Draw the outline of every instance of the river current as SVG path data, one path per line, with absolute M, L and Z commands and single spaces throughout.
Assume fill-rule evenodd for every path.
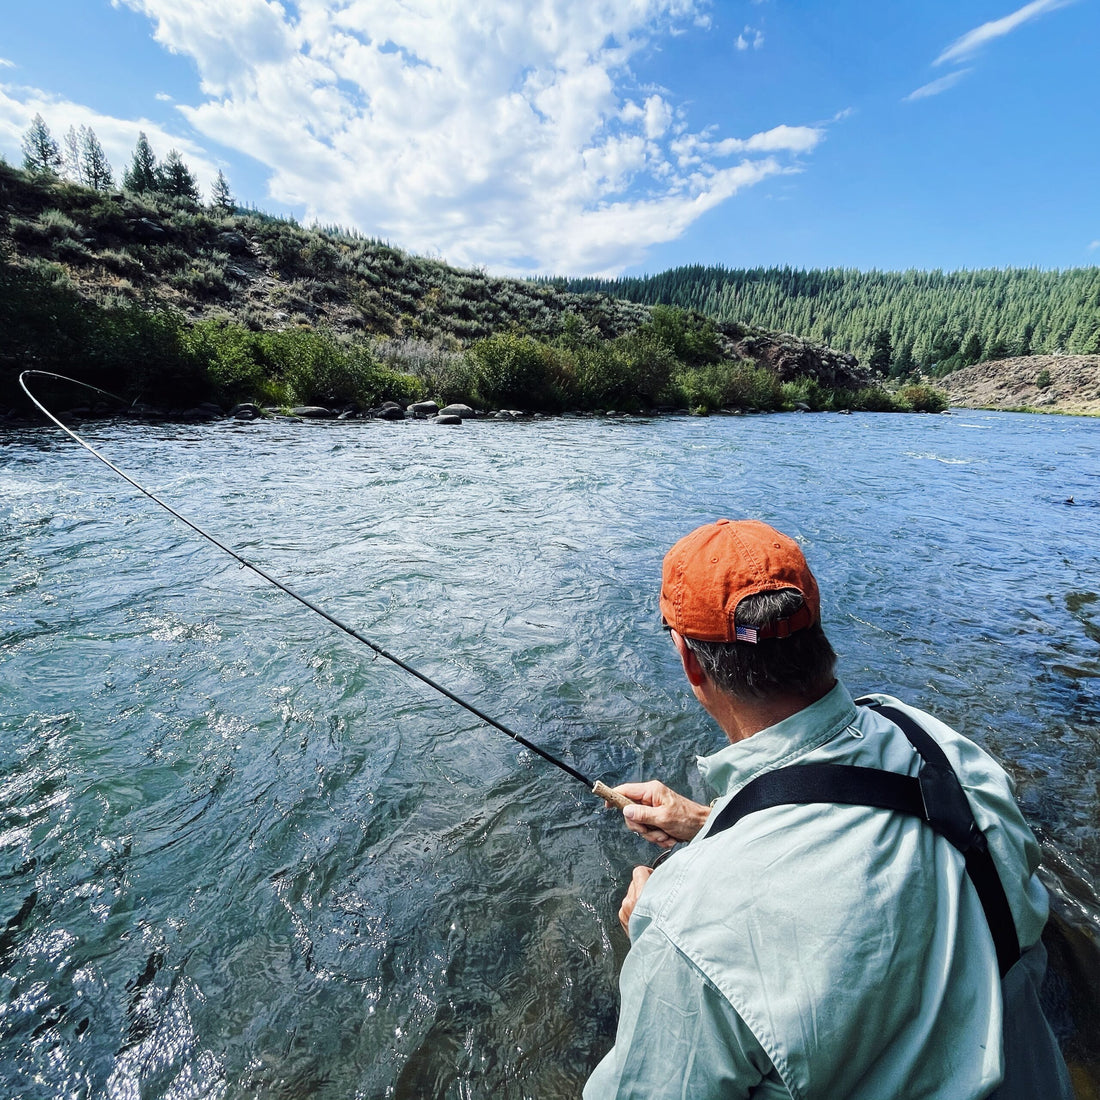
M 51 427 L 0 428 L 0 1092 L 5 1097 L 571 1098 L 613 1039 L 624 938 L 614 917 L 632 865 L 656 855 L 572 779 L 356 643 L 200 539 Z M 693 759 L 723 743 L 688 691 L 655 606 L 662 554 L 696 524 L 723 516 L 763 518 L 800 539 L 822 586 L 824 621 L 851 691 L 885 690 L 932 711 L 991 750 L 1016 777 L 1020 801 L 1043 843 L 1054 906 L 1047 999 L 1081 1086 L 1097 1080 L 1100 916 L 1093 888 L 1100 864 L 1100 420 L 958 411 L 949 416 L 833 415 L 468 423 L 454 430 L 419 422 L 220 422 L 203 426 L 89 422 L 80 430 L 94 447 L 194 521 L 338 618 L 588 775 L 612 783 L 653 776 L 707 801 Z

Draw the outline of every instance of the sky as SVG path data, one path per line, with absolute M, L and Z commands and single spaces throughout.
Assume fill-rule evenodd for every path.
M 879 270 L 1090 266 L 1100 262 L 1100 0 L 777 0 L 35 0 L 0 0 L 0 155 L 20 165 L 22 137 L 37 112 L 59 143 L 71 127 L 91 126 L 120 178 L 143 131 L 160 159 L 176 148 L 207 194 L 220 169 L 240 204 L 314 223 L 352 228 L 418 254 L 500 274 L 636 275 L 687 264 Z

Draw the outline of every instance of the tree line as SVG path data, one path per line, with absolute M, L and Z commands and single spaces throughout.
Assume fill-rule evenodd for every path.
M 568 290 L 601 292 L 650 305 L 659 303 L 697 310 L 711 317 L 787 332 L 854 353 L 880 377 L 905 378 L 919 371 L 937 377 L 979 361 L 1052 353 L 1100 354 L 1100 267 L 1047 271 L 1036 268 L 889 272 L 842 269 L 806 270 L 787 267 L 740 269 L 695 264 L 640 278 L 553 280 Z
M 86 126 L 70 127 L 60 144 L 53 136 L 41 114 L 36 114 L 22 138 L 23 168 L 32 175 L 62 178 L 97 191 L 108 192 L 116 189 L 114 171 L 93 128 Z M 140 132 L 129 164 L 122 176 L 121 183 L 124 189 L 136 194 L 158 194 L 196 205 L 201 201 L 200 189 L 193 173 L 177 149 L 170 149 L 163 162 L 158 160 L 145 133 Z M 224 173 L 220 169 L 211 190 L 210 203 L 215 209 L 230 212 L 237 206 Z

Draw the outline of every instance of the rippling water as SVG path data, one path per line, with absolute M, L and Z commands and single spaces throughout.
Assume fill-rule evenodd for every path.
M 62 436 L 48 427 L 0 436 L 0 1095 L 15 1097 L 570 1097 L 611 1042 L 617 1007 L 615 976 L 626 945 L 613 916 L 631 864 L 653 856 L 572 780 L 349 639 L 193 535 Z M 195 521 L 344 621 L 587 773 L 610 782 L 656 776 L 704 798 L 691 760 L 721 743 L 687 691 L 655 609 L 661 555 L 697 523 L 723 516 L 760 516 L 800 538 L 822 583 L 826 624 L 852 691 L 887 690 L 934 711 L 996 752 L 1017 778 L 1022 804 L 1044 841 L 1058 918 L 1050 931 L 1055 970 L 1047 992 L 1080 1081 L 1096 1080 L 1099 913 L 1090 886 L 1100 868 L 1100 420 L 959 412 L 949 417 L 792 415 L 708 420 L 484 422 L 449 431 L 421 423 L 242 423 L 165 427 L 97 423 L 84 431 L 92 444 Z

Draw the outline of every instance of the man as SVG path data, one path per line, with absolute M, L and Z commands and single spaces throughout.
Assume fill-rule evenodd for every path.
M 632 943 L 620 979 L 622 1003 L 615 1046 L 596 1069 L 584 1090 L 589 1100 L 611 1097 L 789 1097 L 826 1100 L 975 1099 L 989 1095 L 1071 1097 L 1066 1072 L 1034 994 L 1046 960 L 1038 940 L 1047 916 L 1047 896 L 1036 876 L 1039 850 L 1016 805 L 1009 778 L 986 753 L 934 718 L 882 695 L 872 699 L 895 718 L 855 702 L 834 676 L 835 655 L 821 627 L 819 588 L 796 543 L 761 522 L 720 520 L 694 531 L 675 545 L 664 561 L 660 607 L 693 694 L 731 742 L 698 765 L 718 797 L 712 809 L 653 782 L 626 784 L 616 789 L 634 802 L 623 810 L 628 827 L 665 849 L 688 840 L 657 868 L 637 867 L 618 916 Z M 757 777 L 796 765 L 790 774 L 827 776 L 828 790 L 804 802 L 764 802 L 725 829 L 736 795 Z M 838 771 L 879 785 L 887 783 L 920 790 L 913 812 L 834 801 L 828 792 Z M 930 775 L 958 792 L 957 775 L 965 792 L 943 814 L 966 819 L 947 839 L 917 813 L 938 801 Z M 1002 920 L 987 916 L 989 881 L 978 891 L 966 866 L 973 855 L 1001 885 Z M 1031 1065 L 995 1093 L 1005 1073 L 1002 1048 L 1037 1051 Z M 906 730 L 917 725 L 913 734 L 942 765 L 925 764 Z

